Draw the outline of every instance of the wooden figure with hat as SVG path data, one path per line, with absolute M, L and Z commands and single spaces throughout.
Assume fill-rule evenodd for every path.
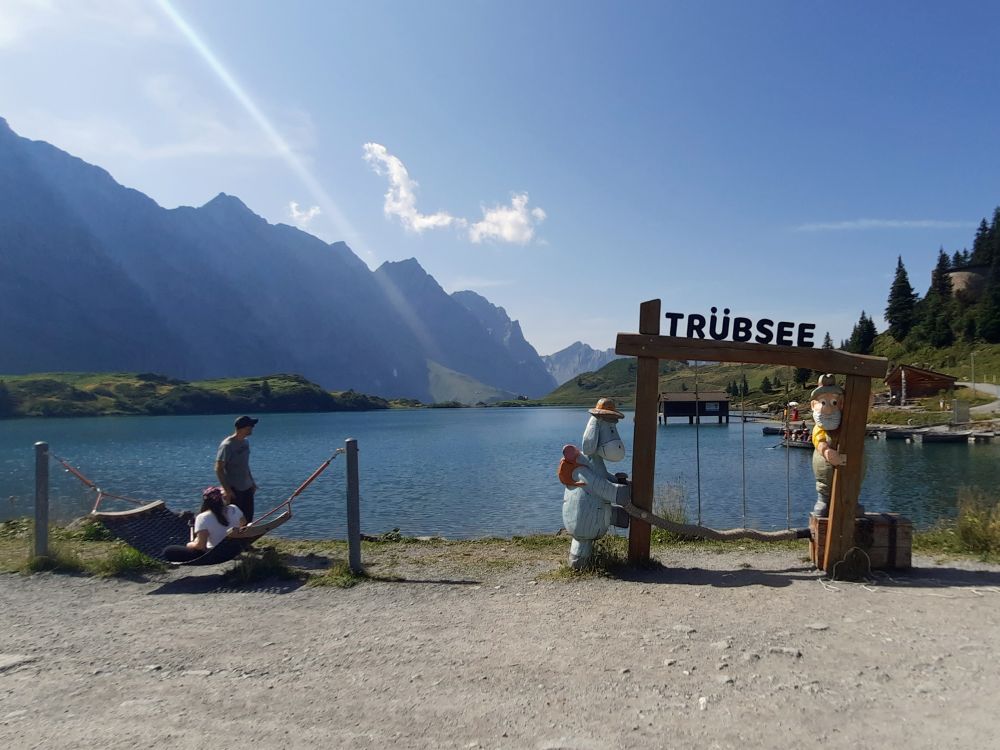
M 815 448 L 812 460 L 812 467 L 816 482 L 817 499 L 812 512 L 819 517 L 827 517 L 829 510 L 834 467 L 846 465 L 847 457 L 838 450 L 840 435 L 841 418 L 844 405 L 844 389 L 836 383 L 834 375 L 829 373 L 819 376 L 817 386 L 810 394 L 810 402 L 814 424 L 812 431 L 812 442 Z M 864 506 L 857 504 L 857 515 L 865 515 Z
M 563 519 L 565 527 L 573 538 L 569 556 L 569 565 L 575 569 L 583 567 L 592 554 L 594 541 L 604 535 L 611 525 L 628 527 L 628 517 L 622 506 L 630 497 L 630 487 L 625 473 L 611 474 L 605 469 L 605 461 L 622 461 L 625 456 L 625 447 L 617 431 L 617 422 L 625 416 L 617 409 L 613 398 L 600 398 L 594 408 L 588 410 L 591 415 L 584 431 L 581 449 L 573 445 L 565 445 L 557 474 L 564 486 Z

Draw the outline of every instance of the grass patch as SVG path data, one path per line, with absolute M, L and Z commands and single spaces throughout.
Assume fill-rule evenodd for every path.
M 351 588 L 366 579 L 368 575 L 354 573 L 346 562 L 340 562 L 332 565 L 328 570 L 321 574 L 311 576 L 308 581 L 308 586 L 322 587 Z
M 166 569 L 166 565 L 150 557 L 127 545 L 118 545 L 105 556 L 93 560 L 85 566 L 89 572 L 101 577 L 116 577 L 134 575 L 149 572 L 161 572 Z
M 223 578 L 226 583 L 237 585 L 245 585 L 275 578 L 281 580 L 300 580 L 304 578 L 304 574 L 291 568 L 277 549 L 273 547 L 258 549 L 245 554 L 234 567 L 223 574 Z
M 962 543 L 969 551 L 987 557 L 1000 556 L 1000 500 L 988 496 L 981 490 L 969 488 L 962 488 L 959 494 L 958 517 L 956 524 L 958 536 Z
M 59 545 L 49 544 L 49 554 L 45 556 L 29 556 L 21 571 L 25 573 L 50 572 L 68 574 L 79 574 L 87 572 L 85 566 L 79 555 L 75 550 Z
M 605 536 L 595 541 L 592 554 L 583 567 L 576 569 L 564 562 L 555 570 L 538 576 L 540 580 L 555 580 L 568 581 L 599 577 L 617 578 L 627 565 L 628 538 L 617 536 Z M 569 544 L 567 539 L 565 543 L 568 551 Z

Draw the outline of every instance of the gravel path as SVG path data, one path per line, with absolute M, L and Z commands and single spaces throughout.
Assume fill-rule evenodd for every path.
M 921 570 L 868 584 L 827 583 L 794 553 L 704 552 L 688 550 L 660 556 L 665 567 L 632 580 L 539 578 L 552 564 L 526 563 L 474 574 L 425 562 L 401 570 L 404 582 L 366 582 L 348 590 L 275 584 L 243 590 L 221 589 L 218 572 L 175 571 L 150 581 L 110 581 L 50 575 L 0 577 L 0 748 L 266 747 L 271 748 L 623 748 L 872 747 L 947 748 L 995 746 L 1000 726 L 1000 567 L 915 559 Z

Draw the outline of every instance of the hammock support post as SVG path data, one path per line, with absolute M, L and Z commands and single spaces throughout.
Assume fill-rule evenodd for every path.
M 32 551 L 33 557 L 47 557 L 49 553 L 48 544 L 49 504 L 49 448 L 48 443 L 40 441 L 35 443 L 35 506 L 33 544 Z
M 362 572 L 361 557 L 360 504 L 358 461 L 358 449 L 357 440 L 349 437 L 345 442 L 347 465 L 346 470 L 347 492 L 347 530 L 350 570 L 357 575 Z

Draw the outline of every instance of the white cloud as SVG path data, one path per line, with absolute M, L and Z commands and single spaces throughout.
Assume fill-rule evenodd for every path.
M 886 229 L 955 229 L 974 228 L 977 224 L 963 221 L 916 220 L 865 219 L 857 219 L 835 222 L 823 222 L 802 224 L 794 227 L 794 231 L 830 231 L 853 230 Z
M 536 225 L 545 220 L 546 215 L 543 209 L 539 208 L 528 209 L 528 193 L 514 194 L 509 206 L 495 206 L 489 209 L 483 208 L 483 219 L 469 227 L 469 239 L 475 243 L 491 240 L 525 245 L 533 239 Z
M 297 202 L 293 201 L 289 203 L 289 214 L 292 220 L 300 229 L 304 229 L 314 218 L 322 213 L 320 207 L 315 205 L 306 210 L 301 210 Z
M 411 178 L 405 166 L 399 158 L 389 153 L 385 146 L 370 142 L 363 145 L 364 158 L 377 174 L 388 177 L 389 189 L 385 194 L 384 211 L 387 217 L 397 217 L 406 229 L 419 233 L 429 229 L 436 229 L 449 227 L 468 228 L 468 239 L 477 244 L 487 241 L 526 244 L 534 239 L 536 226 L 546 219 L 545 210 L 537 207 L 528 209 L 528 193 L 513 194 L 509 206 L 497 205 L 491 208 L 483 207 L 483 219 L 470 225 L 470 221 L 443 211 L 432 214 L 421 214 L 416 207 L 416 190 L 418 183 Z
M 389 189 L 385 194 L 384 209 L 386 216 L 396 216 L 406 229 L 419 233 L 429 229 L 442 228 L 454 225 L 464 225 L 464 221 L 444 212 L 439 212 L 432 214 L 421 214 L 416 208 L 416 190 L 418 183 L 410 177 L 406 168 L 400 159 L 390 154 L 383 145 L 375 143 L 366 143 L 363 147 L 365 160 L 369 163 L 377 174 L 388 177 Z

